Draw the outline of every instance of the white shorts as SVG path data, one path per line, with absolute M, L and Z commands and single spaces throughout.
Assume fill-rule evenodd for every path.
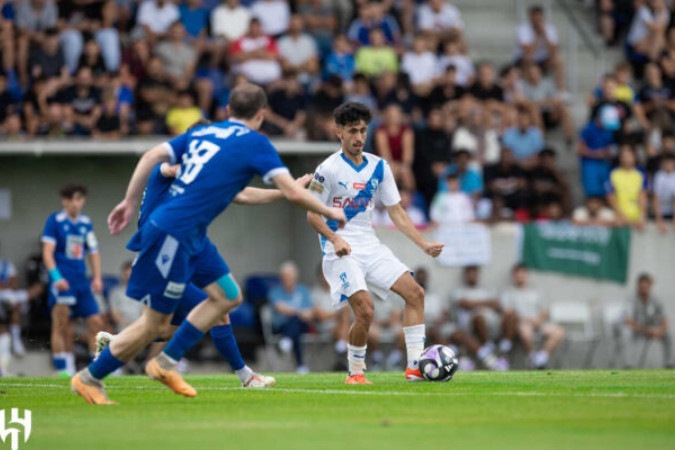
M 335 254 L 324 257 L 322 265 L 324 277 L 330 286 L 332 305 L 337 308 L 347 304 L 347 299 L 356 293 L 363 290 L 369 291 L 381 300 L 385 300 L 391 292 L 391 288 L 400 277 L 411 270 L 393 255 L 390 249 L 381 243 L 374 251 L 366 255 L 362 254 L 357 255 L 353 254 L 339 258 Z

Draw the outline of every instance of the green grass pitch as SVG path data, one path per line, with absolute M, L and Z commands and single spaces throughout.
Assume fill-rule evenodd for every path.
M 372 386 L 345 386 L 343 374 L 277 375 L 277 388 L 256 391 L 242 389 L 233 375 L 187 377 L 200 393 L 196 399 L 181 398 L 157 383 L 141 377 L 110 378 L 107 383 L 110 397 L 119 402 L 118 406 L 102 407 L 89 405 L 69 391 L 67 378 L 0 378 L 0 409 L 25 408 L 32 410 L 32 436 L 20 449 L 78 450 L 83 449 L 160 450 L 195 449 L 288 450 L 419 449 L 671 449 L 675 449 L 675 371 L 554 371 L 549 372 L 459 373 L 451 383 L 406 383 L 400 373 L 371 373 Z M 0 450 L 10 447 L 0 442 Z

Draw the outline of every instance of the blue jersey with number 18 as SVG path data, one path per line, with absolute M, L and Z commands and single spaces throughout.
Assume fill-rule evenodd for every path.
M 288 172 L 275 149 L 267 137 L 236 121 L 226 121 L 191 130 L 168 141 L 165 145 L 173 163 L 177 162 L 181 164 L 179 173 L 161 202 L 151 213 L 148 219 L 151 224 L 177 239 L 190 255 L 198 253 L 206 242 L 206 232 L 209 225 L 232 201 L 237 194 L 248 185 L 253 177 L 257 175 L 261 176 L 266 183 L 270 183 L 272 178 L 281 173 Z

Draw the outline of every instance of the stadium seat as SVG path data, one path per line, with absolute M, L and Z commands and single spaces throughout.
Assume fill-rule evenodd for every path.
M 566 333 L 565 343 L 560 353 L 560 359 L 564 358 L 572 343 L 582 343 L 588 345 L 588 349 L 583 362 L 583 367 L 587 368 L 591 366 L 597 348 L 600 342 L 600 334 L 594 329 L 592 312 L 590 306 L 584 302 L 574 301 L 560 301 L 552 304 L 550 310 L 550 317 L 552 322 L 559 324 L 565 327 Z

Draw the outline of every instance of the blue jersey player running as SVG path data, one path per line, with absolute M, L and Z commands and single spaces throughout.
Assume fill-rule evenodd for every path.
M 92 404 L 111 404 L 100 381 L 123 365 L 161 334 L 161 330 L 169 326 L 172 315 L 193 275 L 204 264 L 197 259 L 208 243 L 206 232 L 209 225 L 249 183 L 256 174 L 268 182 L 274 182 L 287 199 L 307 209 L 344 224 L 346 220 L 343 209 L 325 206 L 295 182 L 286 169 L 268 138 L 257 132 L 264 120 L 267 98 L 261 87 L 244 83 L 231 92 L 229 107 L 230 120 L 190 131 L 152 149 L 141 158 L 130 181 L 125 198 L 110 214 L 108 223 L 111 234 L 118 234 L 128 225 L 152 170 L 159 163 L 181 161 L 180 171 L 167 196 L 152 212 L 139 232 L 139 254 L 131 275 L 127 295 L 148 304 L 141 318 L 122 331 L 93 363 L 72 378 L 71 388 Z M 203 288 L 208 298 L 193 309 L 174 334 L 162 353 L 147 363 L 146 372 L 179 394 L 194 398 L 196 392 L 175 370 L 176 364 L 185 353 L 202 339 L 205 333 L 242 300 L 240 289 L 230 273 Z
M 83 318 L 86 323 L 88 334 L 92 338 L 88 344 L 90 352 L 93 356 L 95 350 L 94 333 L 102 328 L 103 324 L 98 305 L 91 291 L 102 292 L 102 282 L 100 257 L 91 219 L 81 213 L 86 200 L 87 190 L 85 186 L 78 184 L 68 184 L 61 189 L 60 193 L 63 210 L 52 214 L 47 219 L 41 240 L 43 248 L 42 254 L 45 267 L 49 272 L 49 304 L 52 322 L 51 345 L 54 369 L 61 374 L 72 375 L 75 371 L 75 363 L 70 318 Z M 87 279 L 85 257 L 89 257 L 93 278 L 91 282 Z
M 255 373 L 252 369 L 245 364 L 240 352 L 230 324 L 229 315 L 225 315 L 221 324 L 215 326 L 209 331 L 215 347 L 228 362 L 233 370 L 239 377 L 244 388 L 264 388 L 275 384 L 274 378 Z M 170 186 L 180 166 L 163 163 L 154 168 L 147 183 L 139 213 L 138 229 L 141 228 L 150 214 L 168 192 Z M 218 262 L 216 246 L 209 242 L 199 257 L 207 262 L 200 267 L 199 273 L 195 273 L 192 279 L 207 285 L 229 273 L 229 267 L 219 264 L 209 266 L 208 261 Z M 182 323 L 193 308 L 206 299 L 207 295 L 192 283 L 187 287 L 171 321 L 172 327 L 167 336 L 161 337 L 168 340 L 174 332 L 176 327 Z M 259 205 L 282 199 L 284 195 L 277 189 L 262 189 L 247 187 L 234 198 L 234 203 L 245 205 Z M 103 350 L 115 336 L 107 332 L 103 331 L 96 334 L 97 353 Z M 313 175 L 306 175 L 295 181 L 304 187 L 311 181 Z M 136 242 L 134 238 L 127 246 L 132 251 L 138 251 Z M 209 124 L 201 120 L 190 129 Z

